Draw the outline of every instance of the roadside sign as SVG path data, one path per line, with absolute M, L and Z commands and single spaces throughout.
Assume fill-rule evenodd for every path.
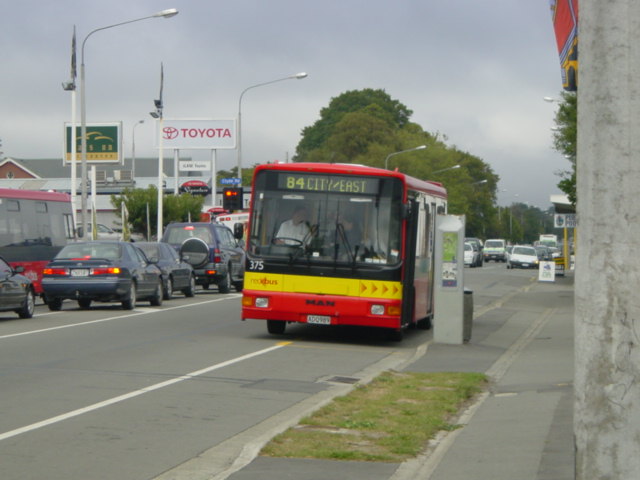
M 577 218 L 576 214 L 554 214 L 554 224 L 555 228 L 577 228 Z
M 204 161 L 184 160 L 180 160 L 179 163 L 179 171 L 207 171 L 210 169 L 211 165 L 210 161 Z
M 113 123 L 103 123 L 86 125 L 86 137 L 87 153 L 86 157 L 87 163 L 96 164 L 106 163 L 110 164 L 117 163 L 122 163 L 122 140 L 121 136 L 122 122 L 115 122 Z M 71 164 L 72 136 L 72 129 L 70 123 L 65 123 L 64 146 L 64 160 L 65 164 Z M 81 125 L 76 124 L 74 137 L 76 144 L 76 162 L 81 161 Z
M 555 275 L 556 263 L 553 261 L 541 261 L 539 264 L 539 276 L 538 280 L 540 281 L 555 282 Z
M 241 180 L 240 178 L 236 178 L 230 177 L 232 178 L 224 178 L 220 179 L 220 183 L 223 185 L 239 185 Z
M 162 131 L 163 149 L 232 149 L 236 148 L 236 123 L 235 119 L 163 119 Z M 156 128 L 156 147 L 159 147 L 158 132 Z

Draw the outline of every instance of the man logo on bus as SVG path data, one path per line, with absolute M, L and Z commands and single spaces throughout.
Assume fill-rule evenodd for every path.
M 323 306 L 335 306 L 335 302 L 334 301 L 326 300 L 322 300 L 306 299 L 306 304 L 308 305 Z

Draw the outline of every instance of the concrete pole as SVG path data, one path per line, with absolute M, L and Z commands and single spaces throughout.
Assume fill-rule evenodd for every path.
M 624 480 L 638 477 L 640 469 L 640 316 L 640 258 L 637 254 L 640 231 L 640 204 L 637 200 L 640 181 L 640 3 L 635 0 L 620 0 L 605 2 L 598 0 L 581 0 L 579 16 L 579 75 L 578 98 L 577 205 L 579 235 L 575 279 L 575 401 L 574 422 L 576 449 L 576 479 L 583 480 L 601 479 Z

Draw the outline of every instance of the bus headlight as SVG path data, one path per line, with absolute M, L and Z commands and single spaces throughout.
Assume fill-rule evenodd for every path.
M 384 305 L 373 304 L 370 308 L 370 313 L 373 315 L 384 315 L 385 311 Z
M 266 297 L 256 297 L 255 300 L 255 306 L 259 308 L 268 308 L 269 306 L 269 299 Z

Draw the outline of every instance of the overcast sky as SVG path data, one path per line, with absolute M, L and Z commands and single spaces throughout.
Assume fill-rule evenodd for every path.
M 136 156 L 156 156 L 154 120 L 148 115 L 159 92 L 160 64 L 164 64 L 164 118 L 237 118 L 240 93 L 247 87 L 307 71 L 308 77 L 302 80 L 288 80 L 249 90 L 242 99 L 242 148 L 243 166 L 293 157 L 303 128 L 313 124 L 332 98 L 352 89 L 383 89 L 414 112 L 411 120 L 430 132 L 445 135 L 447 144 L 482 158 L 500 177 L 498 200 L 503 206 L 522 201 L 546 210 L 550 194 L 559 194 L 557 171 L 569 169 L 569 162 L 551 148 L 555 105 L 543 101 L 543 96 L 559 97 L 561 77 L 548 0 L 225 0 L 111 0 L 104 2 L 85 0 L 1 0 L 0 26 L 0 136 L 4 156 L 20 158 L 61 158 L 63 125 L 71 119 L 71 94 L 60 85 L 70 79 L 71 37 L 76 25 L 79 69 L 82 41 L 94 29 L 142 17 L 167 8 L 178 8 L 179 14 L 171 19 L 155 18 L 97 32 L 88 39 L 85 48 L 87 123 L 123 121 L 124 155 L 131 156 L 133 125 L 144 119 L 135 131 Z M 229 169 L 236 165 L 236 150 L 217 150 L 218 168 Z M 181 151 L 181 156 L 197 159 L 211 158 L 208 151 Z

